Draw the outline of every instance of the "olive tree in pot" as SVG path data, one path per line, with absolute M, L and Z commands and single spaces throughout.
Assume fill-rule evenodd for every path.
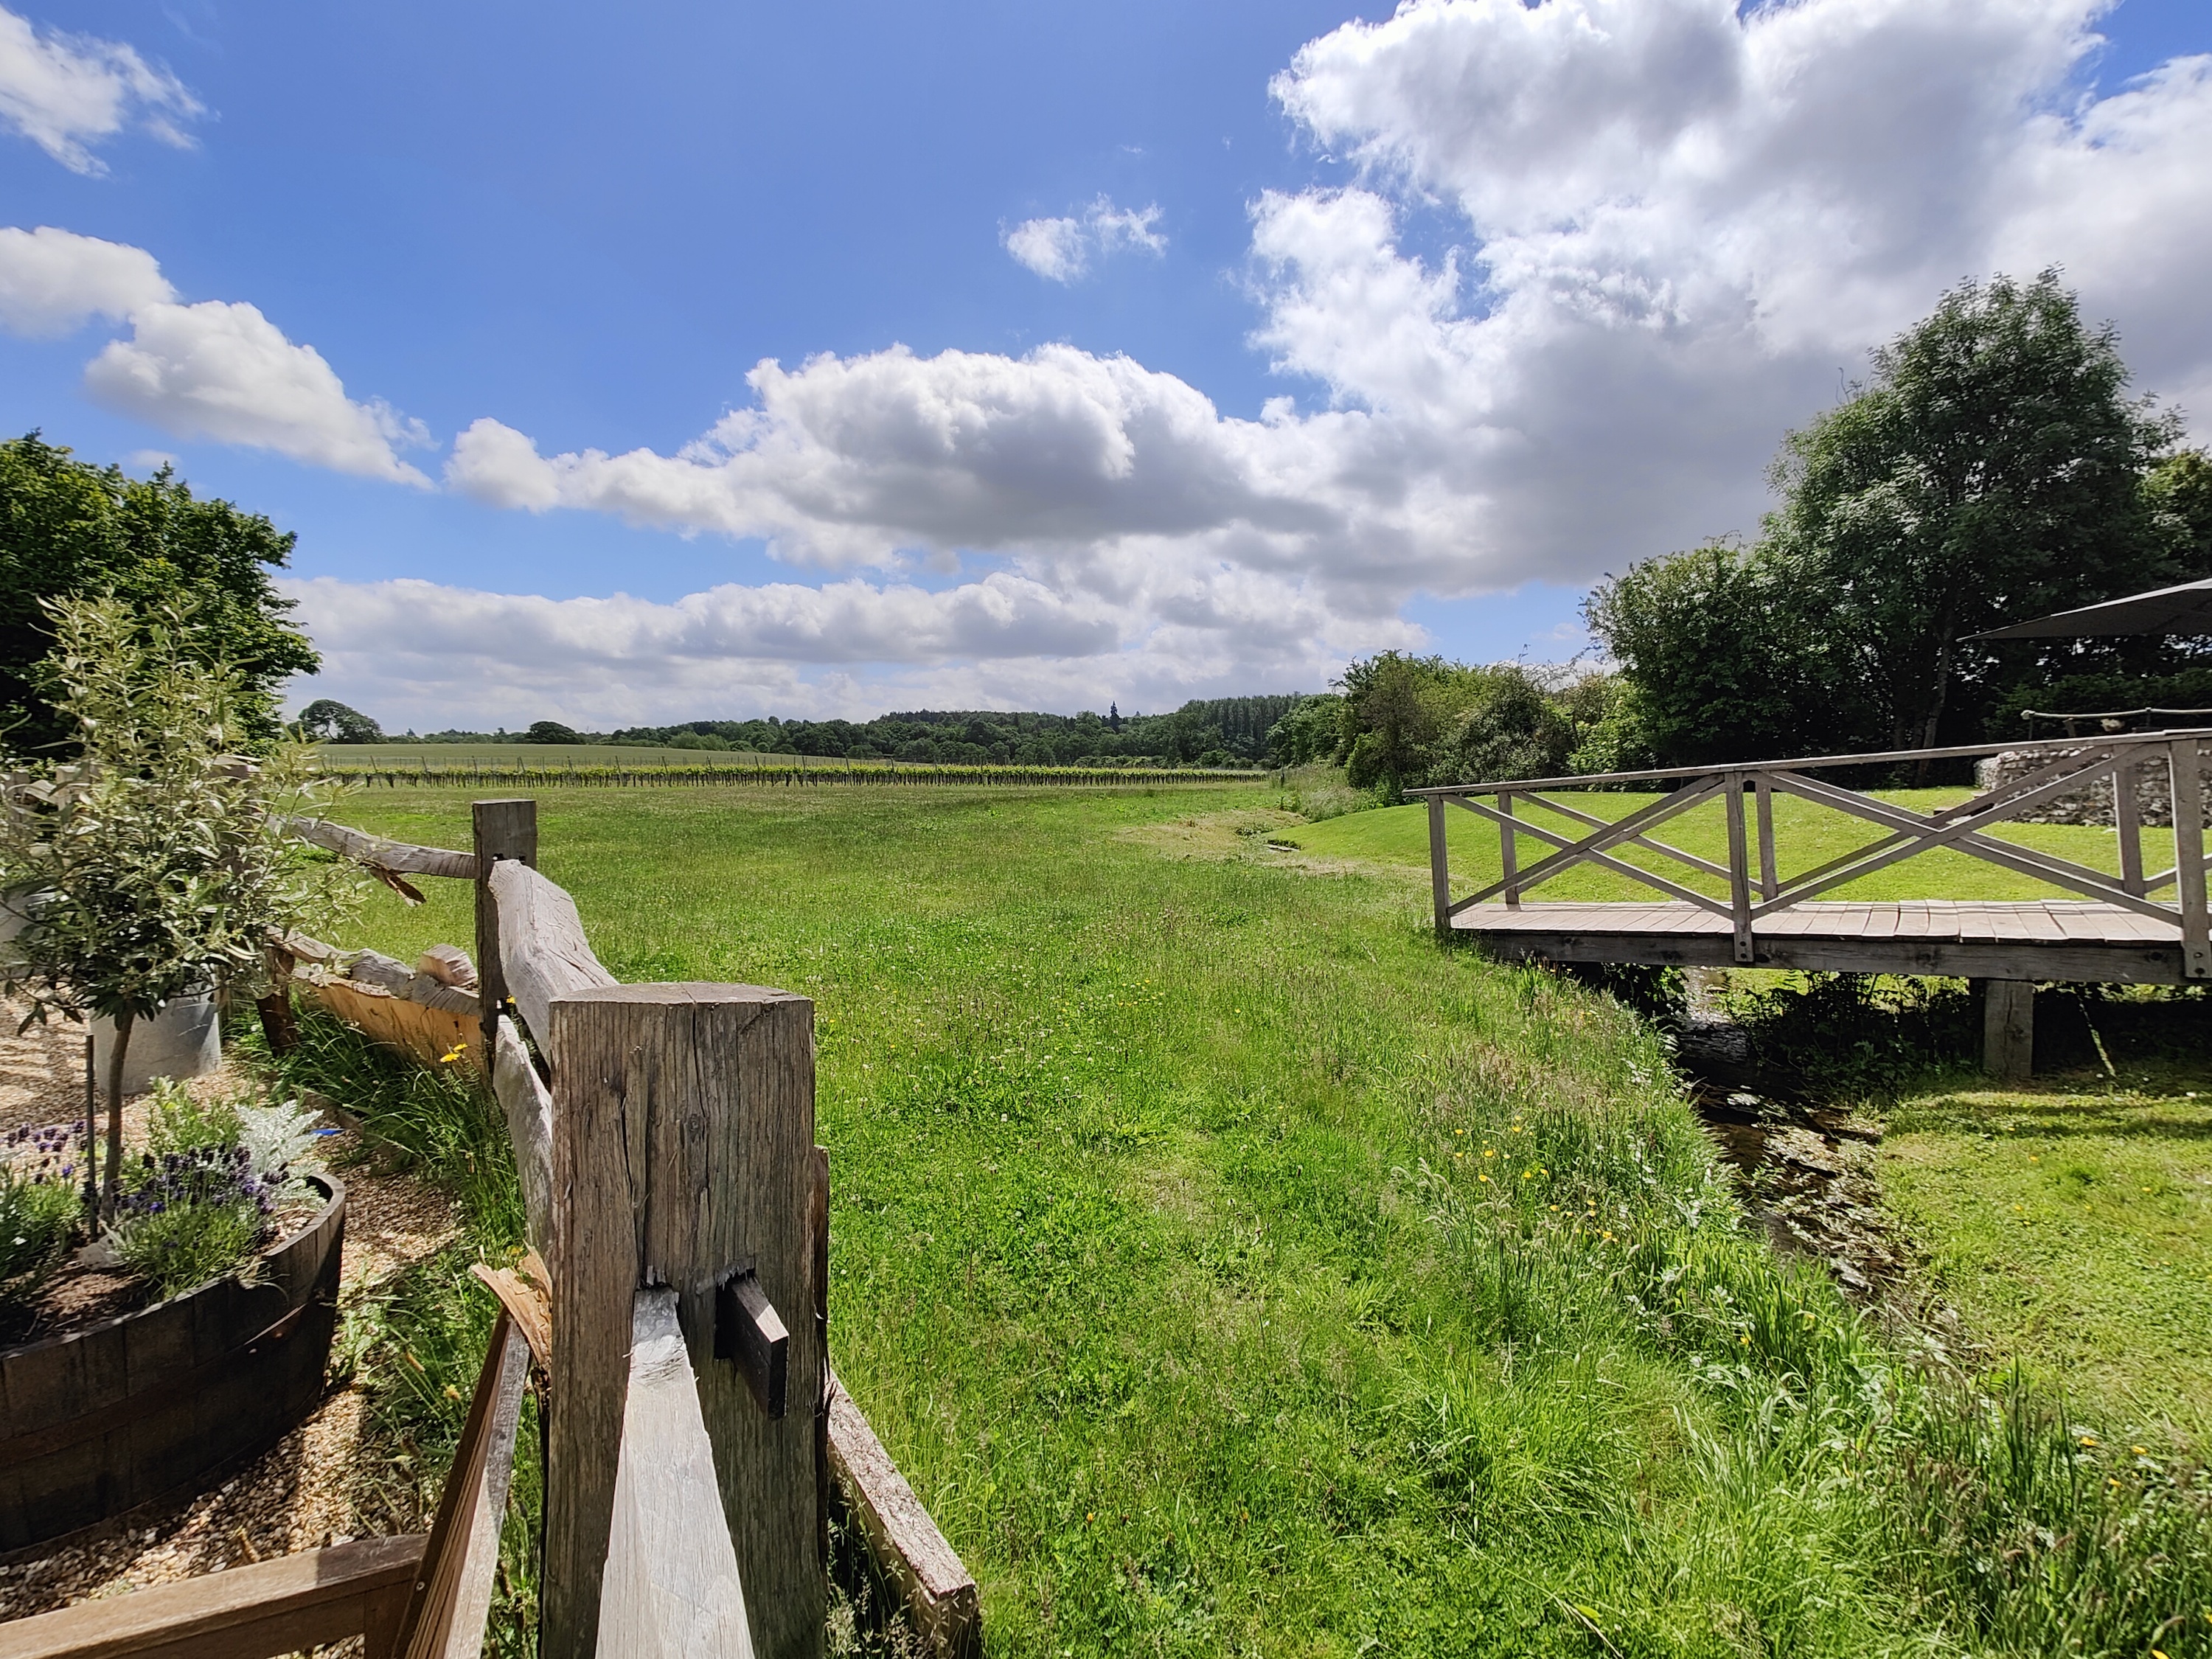
M 58 1014 L 75 1022 L 105 1016 L 116 1033 L 106 1056 L 106 1146 L 98 1202 L 100 1219 L 112 1219 L 120 1177 L 125 1069 L 132 1027 L 195 988 L 251 981 L 264 972 L 270 939 L 290 928 L 327 921 L 353 890 L 339 866 L 288 834 L 287 818 L 325 811 L 334 787 L 315 775 L 307 746 L 293 740 L 249 756 L 246 682 L 234 667 L 194 655 L 189 607 L 144 613 L 110 596 L 48 601 L 57 645 L 46 664 L 54 703 L 71 727 L 75 752 L 67 758 L 16 764 L 0 775 L 0 886 L 37 893 L 35 913 L 0 960 L 0 983 L 30 1004 L 26 1025 Z

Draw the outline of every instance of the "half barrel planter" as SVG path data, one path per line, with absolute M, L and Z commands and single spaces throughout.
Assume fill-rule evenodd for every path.
M 22 1559 L 143 1511 L 152 1512 L 192 1497 L 275 1444 L 320 1402 L 336 1319 L 345 1208 L 344 1188 L 332 1178 L 310 1177 L 326 1201 L 302 1228 L 262 1252 L 249 1275 L 228 1277 L 151 1307 L 0 1352 L 0 1562 Z

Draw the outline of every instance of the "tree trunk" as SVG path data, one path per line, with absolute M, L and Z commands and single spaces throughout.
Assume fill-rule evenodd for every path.
M 115 1036 L 109 1063 L 106 1166 L 104 1174 L 100 1215 L 103 1224 L 112 1224 L 118 1196 L 122 1149 L 122 1119 L 125 1061 L 134 1018 L 127 1012 L 114 1016 Z
M 1948 699 L 1948 682 L 1956 645 L 1959 604 L 1956 590 L 1946 593 L 1936 619 L 1937 646 L 1925 720 L 1920 736 L 1922 748 L 1936 747 L 1940 721 Z M 1915 781 L 1924 787 L 1929 781 L 1933 763 L 1925 759 L 1917 763 Z
M 94 1039 L 88 1027 L 85 1047 L 84 1154 L 85 1164 L 83 1197 L 84 1215 L 88 1218 L 97 1217 L 100 1202 L 97 1148 L 99 1096 Z
M 298 1040 L 297 1024 L 288 990 L 292 957 L 272 947 L 264 951 L 264 966 L 270 986 L 267 994 L 256 999 L 256 1005 L 265 1038 L 272 1055 L 281 1057 L 295 1048 Z

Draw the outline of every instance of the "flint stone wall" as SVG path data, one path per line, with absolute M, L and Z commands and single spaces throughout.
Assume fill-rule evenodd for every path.
M 2112 778 L 2101 777 L 2078 791 L 2050 800 L 2012 820 L 2023 823 L 2087 825 L 2110 828 L 2115 825 Z M 2172 822 L 2170 767 L 2164 751 L 2155 751 L 2138 763 L 2136 783 L 2139 820 L 2146 826 L 2170 827 Z M 2004 751 L 1976 763 L 1976 785 L 1985 791 L 2023 777 L 2058 759 L 2060 751 L 2034 753 Z M 2212 786 L 2205 791 L 2206 827 L 2212 827 Z M 2204 760 L 2199 756 L 2200 777 L 2206 772 Z

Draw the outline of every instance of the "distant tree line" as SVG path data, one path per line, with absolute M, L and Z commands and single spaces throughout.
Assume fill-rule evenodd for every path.
M 1081 713 L 1074 715 L 994 711 L 918 711 L 885 714 L 869 720 L 703 720 L 586 732 L 553 720 L 538 721 L 522 732 L 407 733 L 407 741 L 436 744 L 599 744 L 897 761 L 933 764 L 1083 765 L 1112 763 L 1221 767 L 1269 763 L 1269 732 L 1303 699 L 1289 694 L 1194 701 L 1165 715 Z M 303 709 L 300 720 L 310 736 L 341 743 L 385 741 L 375 720 L 326 699 Z

